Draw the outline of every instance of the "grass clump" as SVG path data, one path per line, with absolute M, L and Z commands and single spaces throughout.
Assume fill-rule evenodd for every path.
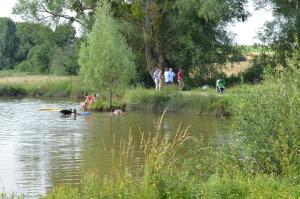
M 120 109 L 124 111 L 126 110 L 126 104 L 121 102 L 116 102 L 118 101 L 113 102 L 112 106 L 110 108 L 109 103 L 107 100 L 102 99 L 98 99 L 94 102 L 93 103 L 90 108 L 91 111 L 101 111 L 99 112 L 106 111 L 112 111 L 118 109 Z

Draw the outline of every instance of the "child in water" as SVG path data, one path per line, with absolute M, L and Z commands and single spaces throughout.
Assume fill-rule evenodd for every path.
M 122 109 L 118 109 L 114 110 L 112 113 L 111 111 L 111 115 L 126 115 L 129 113 L 122 111 Z

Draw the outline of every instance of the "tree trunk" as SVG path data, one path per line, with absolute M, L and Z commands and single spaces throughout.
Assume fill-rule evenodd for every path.
M 111 111 L 112 107 L 112 90 L 110 87 L 109 94 L 109 108 Z
M 153 50 L 153 47 L 151 47 L 151 42 L 150 38 L 152 34 L 152 26 L 151 17 L 150 8 L 153 3 L 154 0 L 146 0 L 145 7 L 146 12 L 144 26 L 144 40 L 145 54 L 147 66 L 147 70 L 150 74 L 153 79 L 153 74 L 155 70 L 156 61 Z

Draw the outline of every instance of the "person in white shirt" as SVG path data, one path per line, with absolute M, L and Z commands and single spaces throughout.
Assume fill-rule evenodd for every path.
M 169 68 L 168 78 L 169 84 L 173 84 L 174 82 L 175 73 L 173 72 L 172 68 Z
M 161 77 L 161 73 L 160 69 L 156 68 L 156 69 L 153 75 L 154 80 L 155 84 L 155 88 L 156 90 L 160 90 L 160 83 Z
M 168 84 L 169 82 L 169 72 L 168 68 L 165 68 L 164 75 L 165 80 L 165 84 Z

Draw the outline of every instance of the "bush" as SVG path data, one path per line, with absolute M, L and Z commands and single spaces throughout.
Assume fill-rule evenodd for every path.
M 12 86 L 7 86 L 1 85 L 0 88 L 0 97 L 16 97 L 25 96 L 27 93 L 25 89 L 20 87 Z
M 266 77 L 268 80 L 262 86 L 250 87 L 245 88 L 246 93 L 241 93 L 236 105 L 234 121 L 236 130 L 239 134 L 236 139 L 241 151 L 240 158 L 243 160 L 245 169 L 249 172 L 259 173 L 274 174 L 281 176 L 290 177 L 299 180 L 300 172 L 300 133 L 300 108 L 299 71 L 295 70 L 276 74 L 280 78 Z

